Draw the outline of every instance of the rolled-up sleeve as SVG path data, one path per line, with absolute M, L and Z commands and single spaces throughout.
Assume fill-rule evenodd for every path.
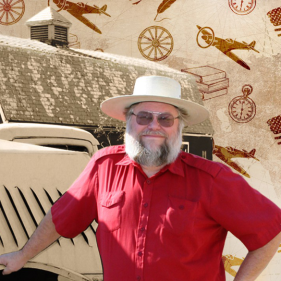
M 61 236 L 65 237 L 70 238 L 74 237 L 86 229 L 97 216 L 96 191 L 98 183 L 95 161 L 93 157 L 84 170 L 77 179 L 61 198 L 52 206 L 51 210 L 53 222 L 55 225 L 57 231 Z
M 219 172 L 214 180 L 211 190 L 210 207 L 209 211 L 213 219 L 223 227 L 237 237 L 247 248 L 250 251 L 257 249 L 265 245 L 281 231 L 281 211 L 279 207 L 266 197 L 249 185 L 241 176 L 234 173 L 227 167 L 222 167 L 221 171 Z

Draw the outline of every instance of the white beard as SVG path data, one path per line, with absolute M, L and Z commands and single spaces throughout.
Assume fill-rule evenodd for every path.
M 131 128 L 130 122 L 128 121 L 125 136 L 125 150 L 129 157 L 133 160 L 141 165 L 146 166 L 160 166 L 169 164 L 173 162 L 177 157 L 180 151 L 181 146 L 182 142 L 182 135 L 181 130 L 178 130 L 178 135 L 172 136 L 169 140 L 166 138 L 163 144 L 155 148 L 154 146 L 147 144 L 147 145 L 142 142 L 141 137 L 142 134 L 148 135 L 149 134 L 157 134 L 165 136 L 165 134 L 159 131 L 155 131 L 147 130 L 136 136 L 133 135 Z

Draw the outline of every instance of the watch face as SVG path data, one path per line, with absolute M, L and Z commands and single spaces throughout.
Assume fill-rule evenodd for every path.
M 252 12 L 255 7 L 256 3 L 256 0 L 229 0 L 229 6 L 234 13 L 241 15 L 250 14 L 248 13 Z
M 229 107 L 229 113 L 232 119 L 237 122 L 241 123 L 245 123 L 250 121 L 254 118 L 256 111 L 256 107 L 254 102 L 249 98 L 240 97 L 236 97 L 230 102 Z

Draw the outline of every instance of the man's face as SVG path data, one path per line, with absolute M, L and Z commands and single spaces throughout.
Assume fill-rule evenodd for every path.
M 157 119 L 157 115 L 154 115 L 154 119 L 150 124 L 146 125 L 139 125 L 136 121 L 136 116 L 132 115 L 132 132 L 135 136 L 139 136 L 140 139 L 146 147 L 150 147 L 151 149 L 156 148 L 162 145 L 165 141 L 178 134 L 178 124 L 179 120 L 175 118 L 173 126 L 169 127 L 163 127 L 159 124 Z M 155 112 L 168 113 L 172 114 L 172 116 L 177 117 L 178 113 L 175 107 L 171 105 L 163 103 L 155 102 L 145 102 L 137 104 L 134 108 L 135 115 L 141 111 L 151 111 Z
M 161 126 L 158 122 L 156 113 L 155 115 L 154 113 L 152 122 L 146 125 L 141 125 L 137 123 L 135 115 L 132 115 L 127 125 L 126 136 L 125 134 L 126 150 L 127 154 L 135 161 L 142 165 L 149 166 L 158 166 L 169 163 L 175 160 L 179 152 L 181 144 L 181 130 L 179 130 L 179 119 L 174 119 L 174 124 L 170 127 Z M 134 114 L 137 114 L 142 111 L 147 111 L 163 113 L 169 113 L 174 117 L 178 117 L 178 112 L 174 106 L 168 104 L 156 102 L 144 102 L 136 105 L 133 109 Z

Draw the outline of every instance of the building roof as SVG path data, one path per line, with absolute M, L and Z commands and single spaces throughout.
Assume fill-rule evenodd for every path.
M 114 120 L 104 115 L 100 110 L 99 106 L 102 101 L 110 97 L 132 93 L 135 80 L 138 76 L 149 75 L 165 75 L 173 78 L 181 83 L 183 98 L 202 104 L 201 97 L 194 83 L 190 83 L 192 77 L 187 74 L 154 62 L 96 51 L 54 47 L 38 41 L 0 35 L 0 102 L 6 122 L 27 122 L 72 125 L 87 128 L 93 128 L 100 125 L 107 127 L 124 126 L 123 122 Z M 188 129 L 188 132 L 204 134 L 213 134 L 213 129 L 209 119 Z
M 34 16 L 27 21 L 26 20 L 26 25 L 31 26 L 43 25 L 47 25 L 52 24 L 62 26 L 69 27 L 73 24 L 52 8 L 50 7 L 48 7 L 46 8 Z

